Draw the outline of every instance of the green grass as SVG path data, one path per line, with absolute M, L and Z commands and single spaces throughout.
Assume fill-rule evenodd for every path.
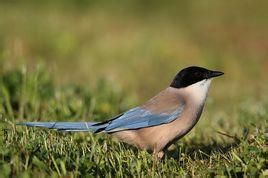
M 268 177 L 267 154 L 268 80 L 268 40 L 267 1 L 254 2 L 239 0 L 230 2 L 209 0 L 201 1 L 190 0 L 184 1 L 157 1 L 119 0 L 115 2 L 105 1 L 68 0 L 24 1 L 0 1 L 0 134 L 0 177 L 48 177 L 52 176 L 71 177 L 81 176 L 118 177 L 165 177 L 186 175 L 191 176 L 213 176 L 239 177 L 243 175 L 250 177 Z M 185 137 L 172 146 L 164 160 L 156 163 L 148 153 L 118 142 L 109 136 L 101 134 L 80 133 L 68 134 L 47 130 L 19 127 L 13 124 L 24 121 L 99 121 L 108 119 L 145 101 L 167 86 L 177 71 L 188 65 L 197 65 L 224 71 L 226 75 L 213 81 L 202 117 L 194 129 Z
M 0 108 L 2 113 L 0 158 L 0 171 L 2 176 L 28 176 L 32 177 L 37 175 L 43 177 L 54 176 L 71 177 L 82 176 L 93 177 L 97 176 L 120 177 L 136 176 L 141 177 L 177 176 L 188 175 L 211 176 L 222 175 L 230 177 L 238 177 L 245 175 L 252 177 L 267 176 L 267 124 L 268 108 L 266 103 L 260 103 L 256 108 L 250 108 L 252 103 L 244 103 L 239 110 L 233 113 L 225 113 L 213 116 L 213 121 L 209 122 L 203 117 L 199 123 L 199 127 L 193 130 L 190 134 L 171 147 L 163 161 L 155 162 L 150 154 L 123 143 L 118 142 L 109 136 L 102 134 L 93 135 L 89 133 L 61 133 L 51 130 L 32 128 L 26 128 L 14 125 L 15 122 L 37 120 L 47 121 L 52 120 L 67 121 L 104 120 L 136 104 L 135 100 L 105 81 L 99 81 L 95 88 L 88 88 L 75 85 L 67 85 L 63 87 L 56 87 L 44 68 L 41 68 L 29 73 L 25 69 L 4 73 L 1 77 Z M 221 135 L 216 131 L 226 132 L 233 137 Z M 209 103 L 206 110 L 213 112 Z M 232 118 L 233 122 L 227 123 L 228 117 Z

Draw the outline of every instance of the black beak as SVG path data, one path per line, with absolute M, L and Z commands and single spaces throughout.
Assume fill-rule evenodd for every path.
M 208 78 L 212 78 L 220 76 L 224 74 L 223 72 L 217 71 L 212 71 L 208 74 Z

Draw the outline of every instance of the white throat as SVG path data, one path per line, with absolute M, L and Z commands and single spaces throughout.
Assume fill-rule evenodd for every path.
M 183 88 L 187 91 L 188 95 L 189 96 L 196 102 L 200 104 L 203 104 L 205 102 L 207 95 L 208 91 L 211 81 L 211 79 L 205 79 L 201 81 L 191 85 L 185 88 Z

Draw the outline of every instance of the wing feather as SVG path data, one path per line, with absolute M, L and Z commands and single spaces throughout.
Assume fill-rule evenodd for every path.
M 171 113 L 167 113 L 155 114 L 153 113 L 149 110 L 139 107 L 137 107 L 125 113 L 120 117 L 110 122 L 105 129 L 106 132 L 113 132 L 123 130 L 138 129 L 142 128 L 155 126 L 158 125 L 165 124 L 169 123 L 178 118 L 179 118 L 183 110 L 184 106 L 184 104 L 183 104 L 172 112 Z

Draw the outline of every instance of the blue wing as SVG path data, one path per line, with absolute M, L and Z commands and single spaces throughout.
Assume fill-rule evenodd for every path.
M 107 123 L 106 121 L 106 125 L 107 124 L 103 130 L 107 132 L 113 132 L 125 130 L 136 129 L 155 126 L 169 123 L 173 121 L 180 116 L 183 111 L 184 107 L 184 104 L 183 104 L 171 112 L 167 113 L 156 114 L 147 109 L 139 107 L 134 108 L 126 112 L 122 115 L 119 117 L 114 119 Z
M 95 133 L 100 132 L 106 132 L 110 133 L 125 130 L 138 129 L 155 126 L 169 123 L 180 117 L 184 109 L 185 103 L 183 99 L 179 97 L 178 93 L 169 88 L 159 93 L 157 96 L 156 96 L 150 100 L 143 106 L 134 108 L 130 110 L 107 121 L 98 123 L 90 122 L 28 122 L 22 123 L 19 125 L 32 126 L 43 127 L 52 129 L 56 129 L 62 131 L 90 131 Z
M 154 113 L 147 109 L 141 107 L 137 107 L 130 110 L 110 120 L 101 123 L 91 122 L 24 122 L 17 125 L 22 125 L 32 127 L 40 127 L 59 130 L 60 131 L 71 131 L 75 132 L 77 131 L 81 131 L 102 132 L 100 131 L 109 132 L 115 132 L 125 130 L 137 129 L 155 126 L 172 122 L 180 116 L 184 108 L 184 103 L 176 109 L 170 112 L 166 112 L 159 114 Z

